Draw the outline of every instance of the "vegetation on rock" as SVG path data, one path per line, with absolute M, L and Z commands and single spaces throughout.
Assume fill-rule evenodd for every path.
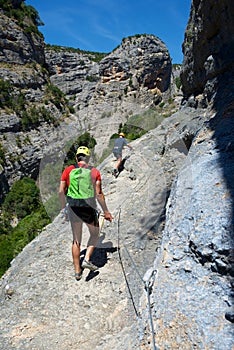
M 81 54 L 88 55 L 90 60 L 96 62 L 97 62 L 101 61 L 104 57 L 108 55 L 108 53 L 94 52 L 90 51 L 82 50 L 78 48 L 67 47 L 56 45 L 46 44 L 46 49 L 55 51 L 56 52 L 62 51 L 69 52 L 79 53 Z
M 35 33 L 40 36 L 43 36 L 41 32 L 38 30 L 38 26 L 40 26 L 44 25 L 40 18 L 37 10 L 33 7 L 24 3 L 24 0 L 22 1 L 14 2 L 11 0 L 0 0 L 0 7 L 8 17 L 13 18 L 17 21 L 19 26 L 25 31 L 31 33 Z
M 71 111 L 71 107 L 68 107 L 68 102 L 65 97 L 62 91 L 51 83 L 47 85 L 45 98 L 43 106 L 33 105 L 30 102 L 30 107 L 26 99 L 24 91 L 20 88 L 16 88 L 13 84 L 0 78 L 0 108 L 5 109 L 9 109 L 14 112 L 20 118 L 22 130 L 29 130 L 40 125 L 43 122 L 47 122 L 56 126 L 60 123 L 46 107 L 46 105 L 50 102 L 55 105 L 57 109 L 64 113 L 67 110 Z
M 118 131 L 111 136 L 109 140 L 108 146 L 103 150 L 102 155 L 98 160 L 98 165 L 107 157 L 111 154 L 114 144 L 114 139 L 118 137 L 119 132 L 123 132 L 127 140 L 131 141 L 139 138 L 149 131 L 157 127 L 163 120 L 169 116 L 174 112 L 176 112 L 177 108 L 172 100 L 168 100 L 167 102 L 162 102 L 157 106 L 153 108 L 150 108 L 144 112 L 140 114 L 129 116 L 127 122 L 123 124 L 121 122 L 119 125 Z
M 10 266 L 10 261 L 32 240 L 33 240 L 50 221 L 50 220 L 40 200 L 39 190 L 34 180 L 26 177 L 15 182 L 6 197 L 1 207 L 0 224 L 0 254 L 1 258 L 0 265 L 0 277 Z
M 76 163 L 76 152 L 77 148 L 81 146 L 85 146 L 89 148 L 93 154 L 92 154 L 94 157 L 94 148 L 97 143 L 95 139 L 89 132 L 86 132 L 82 134 L 72 143 L 69 150 L 67 153 L 66 160 L 65 158 L 64 166 L 67 166 Z

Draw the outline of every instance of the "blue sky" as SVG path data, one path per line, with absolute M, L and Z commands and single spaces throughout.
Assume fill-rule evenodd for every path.
M 46 43 L 56 45 L 67 46 L 84 50 L 99 52 L 111 52 L 116 46 L 120 45 L 123 38 L 137 34 L 153 34 L 160 38 L 166 45 L 170 53 L 172 59 L 172 63 L 182 63 L 183 57 L 181 46 L 184 38 L 184 34 L 190 12 L 191 0 L 84 0 L 26 0 L 25 3 L 34 7 L 45 25 L 38 28 L 43 33 Z

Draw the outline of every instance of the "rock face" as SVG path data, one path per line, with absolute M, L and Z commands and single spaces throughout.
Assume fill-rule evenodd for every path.
M 154 108 L 163 98 L 167 99 L 171 96 L 169 88 L 170 87 L 172 66 L 169 53 L 164 43 L 157 37 L 150 35 L 137 35 L 139 36 L 129 37 L 124 39 L 119 47 L 105 57 L 98 63 L 93 62 L 92 54 L 83 54 L 71 52 L 67 52 L 61 49 L 55 52 L 50 49 L 46 49 L 46 60 L 51 77 L 51 81 L 55 84 L 69 97 L 73 96 L 75 101 L 74 106 L 80 122 L 84 130 L 89 129 L 98 141 L 96 149 L 97 155 L 102 153 L 104 146 L 107 146 L 110 136 L 117 131 L 120 123 L 125 123 L 130 115 L 140 113 L 151 107 Z
M 228 0 L 224 0 L 218 4 L 210 1 L 194 1 L 192 3 L 190 18 L 186 29 L 183 47 L 184 58 L 181 77 L 183 87 L 183 91 L 186 98 L 192 95 L 197 96 L 203 94 L 202 102 L 204 103 L 211 100 L 217 90 L 221 78 L 226 78 L 233 70 L 233 59 L 234 41 L 233 37 L 234 27 L 233 19 L 234 13 L 234 3 Z
M 170 95 L 171 62 L 169 53 L 164 43 L 160 39 L 150 35 L 142 35 L 124 39 L 120 47 L 99 62 L 95 53 L 88 53 L 62 48 L 45 48 L 42 35 L 27 31 L 20 27 L 17 21 L 8 17 L 1 10 L 0 21 L 0 43 L 2 49 L 0 55 L 0 78 L 4 84 L 4 93 L 17 103 L 9 105 L 2 99 L 0 116 L 1 146 L 6 154 L 1 175 L 5 182 L 0 184 L 0 202 L 6 194 L 6 189 L 11 187 L 13 182 L 24 176 L 30 176 L 36 179 L 38 175 L 41 159 L 47 154 L 53 154 L 64 148 L 63 140 L 69 135 L 70 141 L 88 129 L 98 141 L 96 153 L 101 156 L 103 150 L 108 144 L 110 136 L 117 131 L 120 123 L 124 123 L 132 113 L 138 113 L 158 104 L 162 99 L 164 95 L 166 100 Z M 55 87 L 60 89 L 66 97 L 59 94 Z M 14 2 L 15 7 L 20 5 L 22 1 Z
M 167 90 L 169 86 L 171 73 L 171 62 L 168 50 L 161 40 L 154 36 L 146 35 L 148 36 L 130 37 L 123 40 L 121 46 L 117 48 L 109 55 L 101 61 L 99 71 L 101 77 L 103 82 L 118 81 L 123 81 L 127 80 L 130 86 L 129 89 L 138 90 L 141 88 L 146 88 L 150 90 L 157 88 L 161 93 Z M 131 83 L 128 81 L 131 77 Z
M 81 53 L 72 51 L 72 52 L 65 48 L 61 48 L 55 51 L 52 47 L 50 48 L 46 48 L 45 51 L 46 62 L 50 76 L 51 82 L 60 88 L 68 97 L 75 96 L 79 93 L 86 89 L 89 85 L 88 77 L 92 78 L 94 82 L 99 79 L 98 72 L 98 63 L 92 60 L 95 58 L 90 54 Z
M 5 195 L 13 183 L 24 176 L 30 176 L 36 180 L 39 172 L 40 160 L 44 154 L 45 150 L 53 152 L 53 148 L 56 149 L 56 142 L 59 132 L 57 125 L 62 122 L 63 116 L 70 114 L 68 109 L 61 96 L 58 105 L 56 96 L 49 82 L 49 75 L 45 68 L 45 64 L 44 43 L 42 35 L 24 30 L 19 25 L 17 21 L 6 16 L 1 9 L 0 16 L 0 44 L 1 48 L 0 59 L 0 72 L 1 92 L 0 115 L 0 144 L 4 152 L 4 162 L 1 162 L 2 166 L 0 172 L 1 179 L 0 190 L 0 201 L 2 201 Z M 19 6 L 22 1 L 14 2 L 14 6 Z
M 229 120 L 228 125 L 231 133 L 226 134 L 227 140 L 222 142 L 224 147 L 222 150 L 216 135 L 217 129 L 213 130 L 208 126 L 202 127 L 194 138 L 187 157 L 173 185 L 167 205 L 166 222 L 160 253 L 154 267 L 157 272 L 154 283 L 152 299 L 154 303 L 153 311 L 154 317 L 155 341 L 159 348 L 176 348 L 191 349 L 196 348 L 229 349 L 232 345 L 232 326 L 230 322 L 232 318 L 232 287 L 233 265 L 232 255 L 233 243 L 233 182 L 233 171 L 234 167 L 233 156 L 233 151 L 224 151 L 226 145 L 231 142 L 234 126 L 233 121 Z M 217 326 L 223 329 L 217 333 Z M 225 166 L 224 159 L 228 162 Z
M 144 349 L 144 336 L 147 332 L 142 315 L 144 284 L 142 279 L 150 267 L 154 265 L 155 253 L 160 246 L 165 204 L 167 200 L 167 188 L 171 186 L 174 177 L 186 158 L 188 150 L 183 141 L 191 138 L 199 125 L 204 121 L 203 111 L 187 109 L 175 115 L 172 119 L 168 118 L 164 124 L 132 143 L 134 151 L 125 162 L 125 168 L 116 180 L 110 173 L 115 162 L 111 155 L 99 166 L 103 179 L 103 188 L 109 208 L 115 218 L 112 224 L 105 222 L 93 260 L 99 267 L 98 273 L 92 274 L 85 270 L 82 280 L 75 282 L 71 257 L 71 243 L 72 235 L 69 221 L 65 224 L 59 215 L 51 224 L 15 258 L 11 267 L 1 280 L 0 310 L 1 346 L 3 350 L 30 348 L 40 349 L 45 348 L 55 349 L 58 342 L 61 349 L 104 349 L 133 350 Z M 85 229 L 81 250 L 84 251 L 88 237 Z M 74 331 L 74 327 L 79 328 L 79 336 Z M 143 165 L 144 171 L 139 166 L 139 162 Z M 55 251 L 55 241 L 59 243 Z M 129 154 L 125 151 L 124 156 Z
M 98 63 L 92 62 L 92 54 L 70 52 L 62 50 L 55 51 L 49 48 L 46 49 L 46 60 L 52 81 L 63 91 L 68 95 L 72 95 L 77 94 L 77 102 L 80 108 L 86 106 L 79 103 L 84 100 L 85 92 L 89 83 L 93 82 L 94 89 L 89 98 L 93 99 L 93 104 L 100 103 L 100 99 L 107 98 L 108 93 L 113 106 L 115 101 L 114 94 L 118 100 L 120 95 L 124 99 L 129 95 L 134 93 L 139 94 L 140 92 L 145 94 L 150 93 L 151 103 L 153 103 L 153 95 L 161 94 L 169 89 L 172 68 L 170 56 L 165 44 L 158 38 L 152 35 L 139 35 L 123 39 L 119 47 L 105 57 Z M 76 86 L 77 82 L 81 85 Z M 135 102 L 139 103 L 138 98 Z
M 0 13 L 0 42 L 1 48 L 0 57 L 0 61 L 9 64 L 20 64 L 24 65 L 27 63 L 36 62 L 43 65 L 45 62 L 44 48 L 44 44 L 43 37 L 36 35 L 33 33 L 24 32 L 17 24 L 16 22 L 6 16 L 2 13 Z
M 173 184 L 166 208 L 166 222 L 161 247 L 154 266 L 155 276 L 152 291 L 155 339 L 156 346 L 161 349 L 205 349 L 230 349 L 233 344 L 231 331 L 233 319 L 233 223 L 234 163 L 233 134 L 234 130 L 233 113 L 234 102 L 233 77 L 233 60 L 230 55 L 233 50 L 233 2 L 227 1 L 217 4 L 212 1 L 201 1 L 193 1 L 183 48 L 185 54 L 181 76 L 185 101 L 184 106 L 207 106 L 203 126 L 198 128 L 192 140 L 188 155 Z M 147 314 L 145 317 L 145 327 L 148 331 L 143 344 L 147 344 L 150 332 Z
M 105 222 L 93 260 L 100 267 L 98 275 L 85 272 L 80 283 L 74 280 L 70 249 L 71 233 L 69 223 L 63 223 L 59 216 L 32 242 L 14 260 L 11 267 L 0 281 L 1 346 L 2 350 L 21 349 L 56 349 L 98 349 L 134 350 L 165 349 L 201 349 L 228 350 L 232 348 L 233 296 L 233 237 L 234 159 L 233 136 L 234 129 L 233 112 L 233 72 L 228 56 L 223 56 L 224 44 L 230 47 L 233 34 L 230 11 L 233 7 L 230 1 L 214 4 L 212 0 L 194 0 L 184 45 L 185 55 L 182 71 L 184 101 L 179 111 L 164 120 L 159 127 L 131 143 L 135 151 L 125 158 L 124 169 L 116 180 L 110 173 L 115 163 L 111 155 L 100 166 L 107 203 L 114 217 L 112 225 Z M 80 118 L 84 124 L 84 111 L 91 114 L 100 109 L 115 101 L 118 81 L 120 90 L 127 86 L 127 96 L 120 96 L 124 106 L 129 106 L 131 84 L 144 83 L 139 69 L 129 87 L 130 76 L 128 70 L 130 57 L 122 55 L 123 47 L 134 51 L 134 46 L 124 40 L 122 46 L 101 61 L 97 71 L 97 65 L 86 58 L 83 63 L 87 73 L 91 73 L 98 80 L 85 82 L 85 75 L 81 68 L 68 71 L 62 54 L 47 53 L 51 78 L 63 88 L 63 81 L 68 81 L 74 74 L 80 74 L 81 83 L 74 83 L 76 109 L 81 103 Z M 157 75 L 145 73 L 147 86 L 139 86 L 139 95 L 146 102 L 152 86 L 151 82 L 160 74 L 165 77 L 165 85 L 155 85 L 157 89 L 166 87 L 167 73 L 157 65 Z M 72 124 L 75 129 L 78 118 L 74 117 L 60 124 L 58 140 L 62 140 Z M 207 55 L 216 57 L 212 74 L 200 64 L 205 51 Z M 192 37 L 193 44 L 187 47 L 189 27 L 199 30 L 199 35 Z M 150 36 L 140 41 L 154 42 L 155 61 L 158 54 L 156 40 Z M 80 56 L 65 55 L 70 62 L 80 61 Z M 9 116 L 9 124 L 17 128 L 17 118 Z M 34 144 L 33 154 L 37 154 L 40 160 L 43 156 Z M 87 236 L 85 232 L 81 249 L 85 249 Z M 34 130 L 35 139 L 41 139 L 42 134 Z M 220 18 L 205 15 L 220 13 Z M 224 22 L 223 9 L 229 13 Z M 50 142 L 55 144 L 52 130 Z M 90 101 L 86 91 L 92 91 Z M 50 148 L 47 139 L 43 146 Z M 215 35 L 207 37 L 207 30 Z M 133 60 L 141 59 L 137 54 Z M 3 170 L 1 180 L 6 175 Z M 73 90 L 71 85 L 66 92 Z M 230 43 L 226 38 L 230 35 Z

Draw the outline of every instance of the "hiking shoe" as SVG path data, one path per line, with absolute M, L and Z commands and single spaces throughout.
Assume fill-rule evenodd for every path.
M 83 260 L 82 267 L 82 268 L 86 268 L 92 271 L 95 271 L 99 268 L 91 262 L 86 260 Z
M 115 175 L 119 172 L 118 171 L 115 167 L 112 171 L 112 175 L 116 176 Z
M 82 270 L 78 273 L 79 272 L 75 272 L 75 278 L 78 282 L 82 277 L 83 271 L 83 267 Z
M 114 168 L 116 169 L 113 169 L 112 174 L 114 176 L 117 178 L 119 174 L 119 173 L 118 169 Z

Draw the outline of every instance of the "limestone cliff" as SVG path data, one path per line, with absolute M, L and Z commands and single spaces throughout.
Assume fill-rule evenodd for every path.
M 8 16 L 5 10 L 0 11 L 0 43 L 1 47 L 0 60 L 0 79 L 1 86 L 0 125 L 1 136 L 0 145 L 4 152 L 4 158 L 1 162 L 0 176 L 2 180 L 0 187 L 0 201 L 7 193 L 13 182 L 25 176 L 29 176 L 37 179 L 39 172 L 40 162 L 45 155 L 52 155 L 64 148 L 65 141 L 73 139 L 88 129 L 98 141 L 96 149 L 97 155 L 101 155 L 103 150 L 108 144 L 110 136 L 117 131 L 120 123 L 125 121 L 132 115 L 144 111 L 157 104 L 164 98 L 165 102 L 171 95 L 171 61 L 169 53 L 165 45 L 160 39 L 150 35 L 140 35 L 124 39 L 121 45 L 108 55 L 82 51 L 69 48 L 45 47 L 42 35 L 37 31 L 33 31 L 21 25 L 17 19 Z M 22 0 L 13 4 L 20 11 Z M 25 22 L 30 21 L 26 17 Z
M 196 97 L 197 101 L 206 105 L 210 101 L 215 97 L 221 79 L 225 79 L 227 88 L 232 88 L 232 81 L 230 81 L 228 87 L 226 79 L 230 76 L 233 71 L 233 65 L 234 37 L 233 38 L 234 26 L 233 20 L 234 12 L 234 6 L 233 2 L 226 0 L 219 3 L 208 1 L 199 1 L 193 0 L 192 4 L 190 16 L 186 30 L 183 46 L 184 59 L 181 76 L 183 87 L 183 91 L 186 98 L 192 96 Z
M 99 166 L 103 176 L 103 186 L 109 208 L 114 216 L 114 223 L 104 225 L 94 259 L 100 270 L 95 274 L 85 273 L 82 280 L 78 282 L 74 280 L 70 249 L 71 231 L 69 222 L 63 223 L 60 216 L 19 254 L 1 280 L 1 322 L 1 346 L 3 350 L 24 349 L 87 349 L 106 350 L 193 349 L 230 350 L 233 345 L 232 329 L 233 315 L 233 237 L 234 159 L 233 136 L 234 129 L 233 114 L 233 69 L 228 56 L 222 54 L 232 44 L 233 32 L 231 12 L 233 8 L 232 1 L 216 2 L 209 0 L 194 0 L 185 37 L 182 76 L 184 99 L 180 110 L 164 120 L 161 125 L 133 142 L 134 152 L 126 155 L 124 168 L 117 180 L 110 174 L 115 161 L 111 155 Z M 85 74 L 80 67 L 79 74 L 82 83 L 74 83 L 75 102 L 78 109 L 78 101 L 83 101 L 83 110 L 88 111 L 86 104 L 95 101 L 111 101 L 106 89 L 108 85 L 116 88 L 117 82 L 125 84 L 128 79 L 129 60 L 125 60 L 114 52 L 100 62 L 101 71 L 86 57 L 81 65 L 94 77 L 98 77 L 97 81 L 85 83 Z M 48 53 L 51 78 L 63 88 L 62 73 L 65 80 L 73 79 L 59 61 L 63 54 Z M 156 71 L 166 77 L 165 84 L 153 85 L 163 92 L 168 83 L 168 76 L 163 69 L 158 67 Z M 145 96 L 147 101 L 152 84 L 147 72 Z M 213 64 L 207 70 L 206 59 L 211 55 Z M 67 130 L 65 121 L 59 129 L 63 136 Z M 188 45 L 189 28 L 193 28 L 191 40 L 192 45 Z M 127 94 L 120 98 L 127 104 L 131 97 Z M 81 249 L 85 249 L 87 236 L 85 232 Z M 65 93 L 72 91 L 72 82 L 68 87 Z M 121 43 L 133 49 L 130 42 Z M 92 91 L 90 102 L 86 91 Z M 67 58 L 74 63 L 74 55 Z M 75 56 L 80 65 L 81 57 Z
M 167 101 L 172 95 L 171 90 L 174 84 L 171 80 L 172 65 L 168 50 L 163 42 L 158 38 L 152 35 L 136 35 L 136 36 L 125 38 L 117 48 L 98 62 L 93 61 L 91 53 L 70 52 L 64 48 L 54 50 L 54 48 L 45 48 L 46 60 L 50 74 L 51 81 L 59 87 L 66 95 L 70 100 L 73 98 L 75 110 L 83 129 L 89 129 L 97 140 L 96 153 L 101 154 L 103 150 L 108 144 L 110 135 L 116 132 L 120 123 L 126 122 L 129 116 L 140 113 L 148 109 L 157 106 L 162 100 Z
M 234 6 L 232 1 L 215 2 L 213 1 L 193 0 L 183 46 L 184 56 L 181 77 L 184 95 L 183 106 L 206 106 L 203 126 L 197 128 L 185 161 L 179 171 L 171 189 L 166 211 L 166 222 L 160 252 L 155 261 L 154 270 L 156 275 L 153 286 L 153 306 L 155 342 L 159 349 L 230 349 L 233 344 L 231 329 L 234 318 L 233 311 L 233 231 L 234 157 L 233 138 L 234 126 L 233 115 L 234 111 L 233 68 L 233 40 L 234 36 L 233 17 Z M 145 323 L 145 327 L 149 329 L 149 323 Z M 146 335 L 145 345 L 148 339 Z
M 0 44 L 1 48 L 0 59 L 0 82 L 1 86 L 0 113 L 0 143 L 2 151 L 4 155 L 1 160 L 0 171 L 1 182 L 0 187 L 0 202 L 9 190 L 13 182 L 25 176 L 29 176 L 35 179 L 38 177 L 40 161 L 46 149 L 50 149 L 52 144 L 55 149 L 58 131 L 57 127 L 63 121 L 64 117 L 69 115 L 69 108 L 63 95 L 50 83 L 49 76 L 45 66 L 44 41 L 42 35 L 36 31 L 29 31 L 28 27 L 22 28 L 17 20 L 8 16 L 6 12 L 1 9 L 0 14 Z M 17 7 L 21 5 L 22 1 L 14 2 L 14 6 Z

